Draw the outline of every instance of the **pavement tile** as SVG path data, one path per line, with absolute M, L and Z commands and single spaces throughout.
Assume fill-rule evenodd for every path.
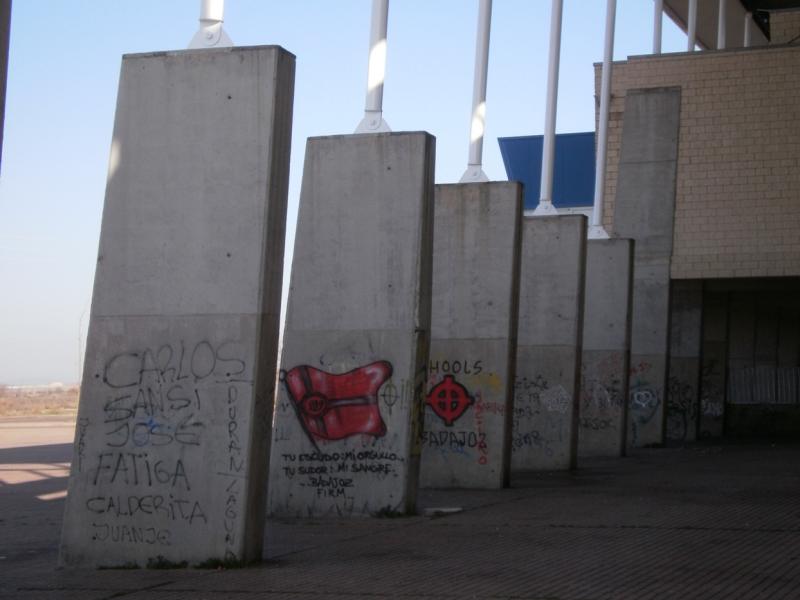
M 689 447 L 642 450 L 627 458 L 584 461 L 574 473 L 531 473 L 514 476 L 511 489 L 481 492 L 462 490 L 422 490 L 419 507 L 462 507 L 462 512 L 442 517 L 341 520 L 270 520 L 265 534 L 266 562 L 242 569 L 208 571 L 191 569 L 159 571 L 137 570 L 79 571 L 54 569 L 63 501 L 33 501 L 42 488 L 41 480 L 3 488 L 0 497 L 0 598 L 156 599 L 289 598 L 321 600 L 331 598 L 505 598 L 538 600 L 757 599 L 800 599 L 800 443 L 698 444 Z

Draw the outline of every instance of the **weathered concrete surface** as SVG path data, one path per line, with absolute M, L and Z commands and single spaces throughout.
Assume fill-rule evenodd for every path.
M 616 236 L 635 239 L 633 308 L 631 350 L 631 377 L 628 419 L 629 423 L 628 444 L 636 447 L 662 443 L 664 439 L 667 358 L 668 354 L 669 320 L 670 260 L 672 250 L 678 141 L 681 93 L 679 88 L 653 88 L 628 91 L 626 96 L 614 216 L 614 232 Z
M 123 61 L 72 466 L 61 546 L 62 564 L 92 566 L 147 565 L 151 560 L 196 563 L 208 560 L 245 561 L 261 557 L 271 400 L 274 388 L 280 303 L 295 57 L 276 46 L 126 56 Z
M 625 445 L 630 344 L 634 244 L 632 240 L 618 238 L 605 240 L 589 240 L 587 246 L 586 277 L 579 419 L 578 457 L 623 456 Z
M 677 280 L 672 282 L 670 329 L 670 360 L 668 370 L 667 411 L 666 418 L 666 439 L 676 442 L 696 441 L 700 406 L 699 391 L 701 372 L 702 320 L 703 284 L 701 280 Z
M 512 437 L 512 471 L 570 469 L 576 465 L 578 408 L 584 300 L 586 253 L 586 218 L 581 215 L 550 217 L 528 217 L 523 220 L 517 360 Z
M 726 373 L 728 338 L 728 292 L 706 291 L 703 297 L 703 329 L 700 389 L 700 404 L 698 434 L 701 439 L 719 437 L 724 434 L 724 417 L 726 390 Z
M 510 438 L 519 287 L 519 265 L 522 212 L 522 189 L 519 183 L 497 182 L 474 184 L 436 186 L 433 274 L 432 329 L 420 480 L 422 487 L 499 488 L 508 484 L 510 460 Z
M 282 359 L 281 382 L 277 397 L 270 479 L 270 513 L 278 515 L 311 516 L 349 516 L 413 512 L 417 484 L 430 327 L 433 207 L 434 137 L 422 132 L 310 138 L 307 144 Z

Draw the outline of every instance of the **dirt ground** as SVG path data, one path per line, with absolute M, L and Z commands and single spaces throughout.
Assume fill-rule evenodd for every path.
M 0 386 L 0 417 L 15 416 L 62 415 L 75 415 L 77 411 L 79 392 L 79 385 L 56 387 L 45 386 L 39 387 L 20 387 Z

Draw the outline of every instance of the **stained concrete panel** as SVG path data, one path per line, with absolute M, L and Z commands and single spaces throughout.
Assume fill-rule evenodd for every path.
M 701 370 L 702 315 L 703 288 L 701 280 L 681 280 L 672 282 L 670 330 L 670 355 L 667 397 L 666 439 L 676 442 L 696 441 L 700 406 L 699 393 Z
M 628 443 L 636 447 L 662 443 L 664 439 L 669 329 L 669 267 L 672 248 L 681 93 L 679 88 L 652 88 L 627 91 L 626 96 L 614 216 L 615 235 L 635 240 L 634 277 Z
M 578 457 L 623 456 L 625 447 L 630 342 L 634 244 L 632 240 L 631 239 L 588 240 L 587 254 L 579 419 Z
M 162 562 L 247 561 L 261 558 L 271 402 L 274 388 L 280 304 L 295 58 L 277 46 L 129 55 L 123 59 L 72 466 L 62 535 L 61 564 L 84 566 L 145 565 Z
M 307 143 L 276 409 L 270 472 L 269 512 L 280 516 L 362 516 L 411 512 L 414 508 L 418 473 L 430 325 L 432 254 L 434 137 L 420 132 L 310 138 Z
M 422 487 L 499 489 L 508 483 L 510 460 L 510 437 L 519 286 L 519 265 L 522 212 L 522 189 L 519 183 L 498 182 L 460 185 L 441 185 L 436 187 L 434 239 L 432 329 L 420 479 Z
M 512 435 L 512 471 L 570 469 L 576 465 L 578 408 L 584 301 L 586 254 L 586 217 L 579 215 L 547 217 L 526 217 L 523 221 L 517 358 Z
M 700 403 L 698 431 L 699 438 L 708 438 L 721 437 L 724 429 L 724 418 L 726 387 L 728 313 L 728 296 L 727 292 L 706 291 L 703 298 L 703 329 L 700 392 Z

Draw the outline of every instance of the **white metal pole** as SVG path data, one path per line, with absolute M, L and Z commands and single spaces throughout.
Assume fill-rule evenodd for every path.
M 479 0 L 479 10 L 476 40 L 476 46 L 472 109 L 468 161 L 467 168 L 460 181 L 461 183 L 487 181 L 488 177 L 482 169 L 482 155 L 485 127 L 487 80 L 492 6 L 492 0 Z
M 719 0 L 718 5 L 718 20 L 717 43 L 717 49 L 726 49 L 727 17 L 727 0 Z
M 604 239 L 609 237 L 602 224 L 603 216 L 603 204 L 605 188 L 609 114 L 611 90 L 611 79 L 613 64 L 613 52 L 615 32 L 616 0 L 607 0 L 607 6 L 605 30 L 605 43 L 601 82 L 599 117 L 599 126 L 596 159 L 596 171 L 592 220 L 588 234 L 591 239 Z
M 689 0 L 688 12 L 687 43 L 689 52 L 695 51 L 696 41 L 697 5 L 697 0 Z
M 752 13 L 746 12 L 744 19 L 744 36 L 743 45 L 747 48 L 751 47 L 752 41 L 752 28 L 753 22 Z
M 662 26 L 663 4 L 663 0 L 654 0 L 653 41 L 653 54 L 661 54 L 662 50 Z
M 560 46 L 563 0 L 552 0 L 547 88 L 547 96 L 541 172 L 540 201 L 533 215 L 539 215 L 558 214 L 552 202 L 555 135 L 560 53 Z
M 373 0 L 372 6 L 371 17 L 367 88 L 364 117 L 356 129 L 356 133 L 367 133 L 386 132 L 390 131 L 388 124 L 384 121 L 382 113 L 383 91 L 386 67 L 388 16 L 389 0 Z
M 193 49 L 217 47 L 231 47 L 233 43 L 221 26 L 224 20 L 224 0 L 201 0 L 201 8 L 199 20 L 199 28 L 190 42 L 189 49 Z

